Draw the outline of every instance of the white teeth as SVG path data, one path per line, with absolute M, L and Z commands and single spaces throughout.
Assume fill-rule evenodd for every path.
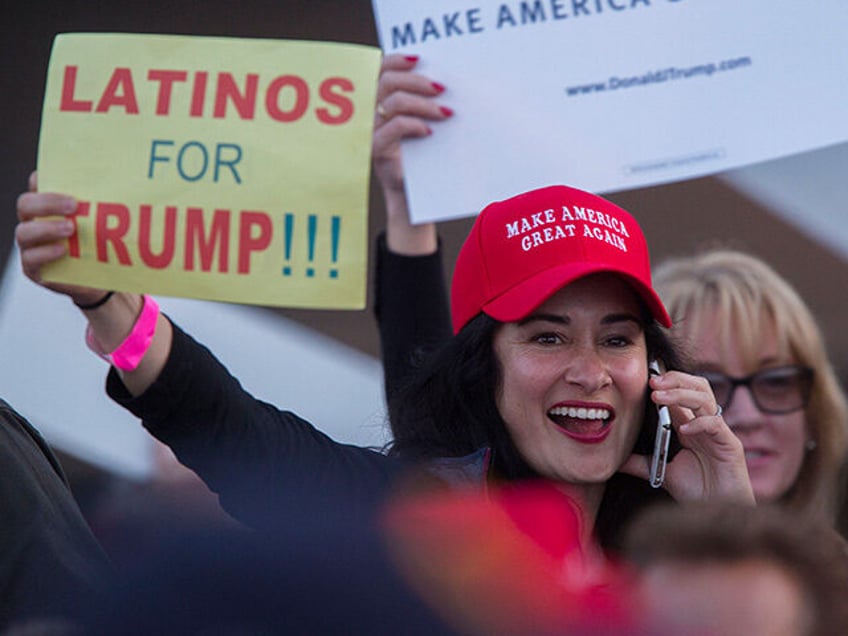
M 550 415 L 562 416 L 579 419 L 590 420 L 604 420 L 609 419 L 610 415 L 609 410 L 600 408 L 570 407 L 556 407 L 550 410 Z

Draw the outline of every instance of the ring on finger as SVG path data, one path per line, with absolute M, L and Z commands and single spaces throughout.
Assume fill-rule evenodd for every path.
M 719 404 L 717 404 L 717 411 L 715 415 L 717 417 L 722 417 L 723 411 L 723 409 L 721 405 Z

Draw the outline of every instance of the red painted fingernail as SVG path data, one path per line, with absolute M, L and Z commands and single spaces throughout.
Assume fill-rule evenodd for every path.
M 404 58 L 407 62 L 415 63 L 419 60 L 419 56 L 417 55 L 408 55 L 404 56 Z
M 442 93 L 446 90 L 445 86 L 440 83 L 436 82 L 432 82 L 431 85 L 436 92 L 438 93 Z
M 454 112 L 451 108 L 444 106 L 440 106 L 439 108 L 444 117 L 448 117 L 452 116 Z
M 428 126 L 426 126 L 426 130 L 425 134 L 428 135 L 428 136 L 432 134 L 432 129 Z

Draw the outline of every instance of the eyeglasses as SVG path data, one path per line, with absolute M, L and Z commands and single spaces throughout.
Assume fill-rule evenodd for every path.
M 718 404 L 725 410 L 730 406 L 737 387 L 744 386 L 748 388 L 758 409 L 764 413 L 775 414 L 785 414 L 805 407 L 809 401 L 814 373 L 811 368 L 798 365 L 784 366 L 764 369 L 743 378 L 735 378 L 718 372 L 706 371 L 699 374 L 707 379 L 711 386 Z

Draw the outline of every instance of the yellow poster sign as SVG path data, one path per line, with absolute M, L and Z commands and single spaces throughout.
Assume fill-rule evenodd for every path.
M 73 194 L 80 202 L 75 214 L 76 232 L 69 240 L 69 255 L 44 272 L 47 280 L 139 292 L 276 306 L 356 309 L 365 306 L 367 255 L 367 209 L 370 144 L 380 53 L 376 47 L 318 42 L 127 34 L 62 34 L 55 39 L 49 65 L 38 154 L 39 190 Z

